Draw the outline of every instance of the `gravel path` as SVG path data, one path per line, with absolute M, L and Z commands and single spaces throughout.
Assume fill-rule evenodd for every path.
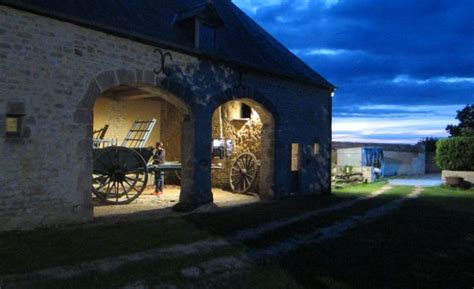
M 221 273 L 227 270 L 236 270 L 251 267 L 253 262 L 267 257 L 271 257 L 283 255 L 300 248 L 306 246 L 324 242 L 328 240 L 338 238 L 349 230 L 355 228 L 360 225 L 367 223 L 381 217 L 394 210 L 399 208 L 404 202 L 418 197 L 423 190 L 421 187 L 417 187 L 407 196 L 396 200 L 384 205 L 379 206 L 369 210 L 362 214 L 358 215 L 354 215 L 350 217 L 322 228 L 317 228 L 313 231 L 308 233 L 292 237 L 265 248 L 255 250 L 245 253 L 245 255 L 220 257 L 215 259 L 206 261 L 198 265 L 192 267 L 186 268 L 181 271 L 183 277 L 192 278 L 197 278 L 216 273 Z M 215 268 L 211 265 L 215 263 L 219 264 L 224 259 L 227 265 L 223 268 L 219 266 Z M 193 270 L 194 275 L 189 276 L 185 273 Z
M 403 177 L 391 179 L 389 180 L 389 184 L 395 186 L 418 186 L 423 187 L 438 186 L 442 184 L 443 182 L 440 174 L 429 174 L 428 175 L 414 176 L 407 177 Z

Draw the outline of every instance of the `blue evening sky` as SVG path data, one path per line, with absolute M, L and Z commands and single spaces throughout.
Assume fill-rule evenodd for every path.
M 338 87 L 333 102 L 333 141 L 364 141 L 414 143 L 425 136 L 446 137 L 445 126 L 450 123 L 456 124 L 456 110 L 462 109 L 465 105 L 474 103 L 474 0 L 232 0 L 237 5 L 294 53 L 327 79 Z

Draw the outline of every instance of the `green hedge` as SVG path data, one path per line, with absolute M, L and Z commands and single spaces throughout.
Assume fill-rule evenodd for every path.
M 436 161 L 439 167 L 446 170 L 474 171 L 474 137 L 451 137 L 451 138 L 440 140 L 436 143 Z

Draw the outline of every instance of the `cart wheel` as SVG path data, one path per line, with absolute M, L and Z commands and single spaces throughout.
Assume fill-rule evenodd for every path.
M 233 192 L 238 193 L 245 193 L 249 191 L 252 187 L 257 175 L 258 167 L 258 163 L 256 158 L 254 154 L 250 153 L 243 153 L 237 157 L 232 166 L 230 174 L 230 186 Z
M 93 164 L 93 192 L 102 203 L 115 204 L 127 204 L 139 197 L 146 187 L 148 176 L 147 166 L 145 161 L 137 151 L 124 147 L 109 147 L 102 150 L 95 156 Z

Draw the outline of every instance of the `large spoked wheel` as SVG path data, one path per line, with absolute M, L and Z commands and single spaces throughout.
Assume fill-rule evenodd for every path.
M 141 155 L 136 151 L 125 147 L 107 147 L 109 148 L 101 149 L 94 153 L 93 172 L 93 193 L 102 203 L 113 204 L 127 204 L 139 197 L 144 190 L 146 186 L 148 178 L 147 166 L 145 161 Z
M 243 153 L 237 157 L 232 166 L 230 174 L 230 186 L 232 191 L 236 193 L 247 193 L 252 187 L 255 181 L 257 175 L 258 167 L 258 162 L 254 154 L 250 153 Z

